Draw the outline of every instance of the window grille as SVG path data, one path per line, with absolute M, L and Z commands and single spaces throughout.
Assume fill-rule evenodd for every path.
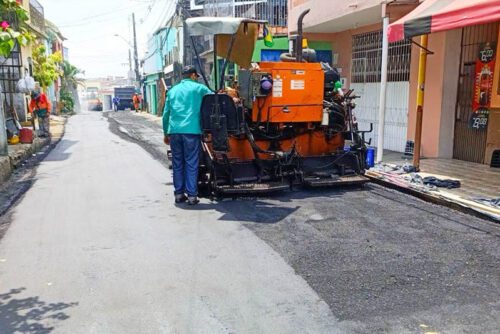
M 352 55 L 351 78 L 351 82 L 356 83 L 381 82 L 382 39 L 382 31 L 376 31 L 352 36 Z M 409 81 L 411 58 L 411 42 L 409 39 L 389 44 L 388 61 L 388 76 L 387 80 L 390 82 Z

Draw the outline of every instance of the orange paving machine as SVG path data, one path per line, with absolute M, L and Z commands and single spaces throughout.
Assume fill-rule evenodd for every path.
M 223 59 L 221 67 L 219 61 L 213 61 L 213 93 L 204 97 L 201 109 L 202 141 L 202 156 L 200 160 L 199 180 L 200 192 L 212 196 L 267 193 L 287 189 L 298 184 L 313 187 L 364 183 L 368 180 L 364 176 L 366 154 L 365 131 L 358 131 L 352 112 L 355 96 L 351 90 L 344 92 L 339 86 L 339 73 L 328 64 L 316 62 L 314 50 L 302 49 L 302 20 L 307 11 L 299 17 L 299 32 L 294 53 L 283 54 L 279 62 L 250 63 L 259 29 L 266 22 L 240 18 L 201 17 L 191 18 L 186 21 L 193 48 L 197 52 L 194 36 L 214 34 L 214 59 Z M 238 80 L 227 85 L 228 77 L 224 75 L 228 61 L 239 65 Z M 205 73 L 201 71 L 205 83 L 210 87 Z

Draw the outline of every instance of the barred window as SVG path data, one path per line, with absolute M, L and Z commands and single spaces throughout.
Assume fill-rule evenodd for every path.
M 204 14 L 208 16 L 227 16 L 242 17 L 254 19 L 265 20 L 272 26 L 287 27 L 287 21 L 288 11 L 287 4 L 287 0 L 206 0 L 203 2 L 204 8 Z
M 376 31 L 352 36 L 352 55 L 351 78 L 351 82 L 356 83 L 377 82 L 381 81 L 382 42 L 382 31 Z M 388 62 L 388 76 L 387 80 L 392 82 L 403 81 L 409 81 L 411 58 L 411 41 L 409 39 L 393 43 L 389 43 Z
M 5 95 L 10 94 L 17 93 L 16 85 L 18 80 L 21 78 L 21 73 L 22 63 L 20 49 L 18 44 L 16 43 L 13 49 L 10 54 L 7 58 L 0 56 L 0 86 L 1 92 Z M 3 97 L 6 98 L 6 96 Z

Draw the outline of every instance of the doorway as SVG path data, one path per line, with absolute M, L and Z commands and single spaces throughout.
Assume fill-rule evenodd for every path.
M 473 112 L 474 85 L 476 73 L 476 61 L 481 46 L 485 43 L 496 43 L 498 34 L 498 22 L 489 24 L 479 25 L 462 28 L 461 56 L 457 100 L 454 135 L 453 158 L 461 160 L 479 163 L 484 163 L 487 134 L 487 128 L 478 129 L 469 127 L 469 121 Z

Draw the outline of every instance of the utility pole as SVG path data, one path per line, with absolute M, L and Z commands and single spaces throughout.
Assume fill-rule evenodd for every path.
M 132 65 L 131 52 L 130 47 L 128 51 L 129 65 L 129 71 L 132 71 Z
M 185 15 L 185 11 L 187 11 L 190 5 L 189 1 L 185 0 L 181 5 L 179 1 L 178 7 L 180 20 L 183 24 L 182 28 L 183 34 L 183 48 L 182 52 L 183 54 L 183 58 L 181 61 L 183 66 L 192 64 L 190 60 L 188 64 L 188 59 L 192 59 L 191 55 L 190 54 L 190 43 L 187 31 L 187 26 L 185 21 L 186 19 Z
M 133 38 L 134 56 L 135 70 L 136 88 L 140 88 L 140 82 L 139 63 L 138 58 L 137 43 L 136 32 L 135 15 L 136 14 L 132 13 L 133 31 Z
M 383 158 L 384 137 L 386 104 L 387 86 L 388 55 L 388 33 L 389 17 L 387 13 L 387 2 L 383 2 L 382 5 L 383 34 L 382 35 L 382 52 L 381 75 L 381 86 L 379 104 L 378 136 L 377 141 L 377 151 L 376 162 L 378 163 L 382 162 Z
M 131 48 L 129 48 L 128 51 L 129 65 L 129 69 L 127 75 L 127 80 L 128 84 L 133 85 L 135 80 L 134 79 L 135 73 L 132 68 L 133 68 L 132 63 Z
M 3 108 L 4 104 L 2 100 L 2 96 L 1 87 L 0 88 L 0 156 L 4 156 L 8 155 L 8 144 L 6 126 L 5 117 Z

